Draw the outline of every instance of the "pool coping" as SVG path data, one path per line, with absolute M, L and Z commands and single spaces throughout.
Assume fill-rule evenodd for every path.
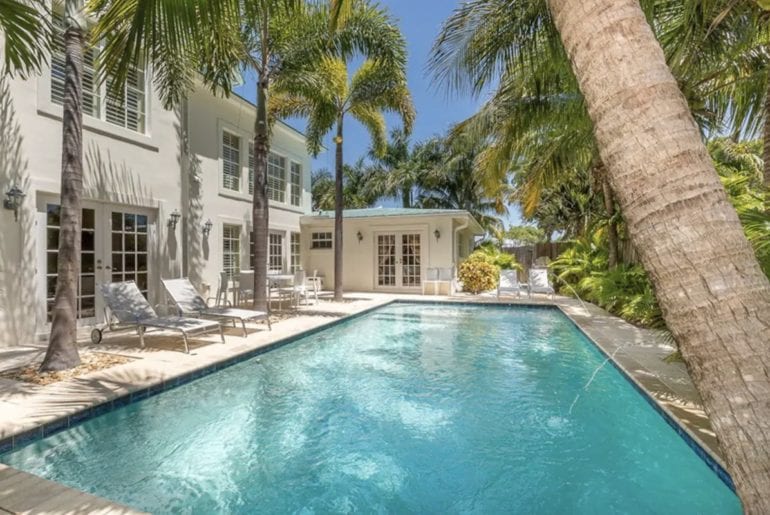
M 132 388 L 129 384 L 127 393 L 117 393 L 103 400 L 93 399 L 82 408 L 40 424 L 32 428 L 13 433 L 0 439 L 0 454 L 3 454 L 107 412 L 147 398 L 189 382 L 335 326 L 366 315 L 375 310 L 394 304 L 424 304 L 482 306 L 487 305 L 510 306 L 558 310 L 597 348 L 679 435 L 696 454 L 705 462 L 726 485 L 734 491 L 734 486 L 721 458 L 664 405 L 628 370 L 617 360 L 603 344 L 590 335 L 576 318 L 562 306 L 565 299 L 561 298 L 549 302 L 522 300 L 511 300 L 447 297 L 424 298 L 404 295 L 385 298 L 359 310 L 279 338 L 254 348 L 233 355 L 224 359 L 216 359 L 211 362 L 176 375 L 172 372 L 169 376 L 142 386 Z

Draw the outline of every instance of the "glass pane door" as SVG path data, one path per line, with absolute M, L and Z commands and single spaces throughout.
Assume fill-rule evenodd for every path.
M 138 213 L 113 211 L 110 218 L 111 222 L 110 234 L 111 250 L 110 267 L 105 267 L 111 270 L 111 282 L 134 281 L 146 298 L 148 294 L 148 228 L 149 220 L 147 215 Z
M 406 287 L 420 287 L 421 283 L 421 247 L 420 234 L 401 234 L 401 286 Z
M 97 243 L 96 220 L 96 211 L 92 208 L 82 208 L 81 256 L 81 269 L 78 283 L 77 302 L 77 318 L 83 320 L 94 319 L 96 314 L 96 247 Z M 58 263 L 59 233 L 61 225 L 61 212 L 59 204 L 47 203 L 46 207 L 46 233 L 45 237 L 46 243 L 46 303 L 47 321 L 51 323 L 58 273 Z
M 396 285 L 396 234 L 377 235 L 377 282 L 378 286 L 387 287 L 392 287 Z

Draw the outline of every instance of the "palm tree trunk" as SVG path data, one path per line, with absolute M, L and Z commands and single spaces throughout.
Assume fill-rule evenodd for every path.
M 77 296 L 80 268 L 83 173 L 82 142 L 82 87 L 84 32 L 82 25 L 82 0 L 68 0 L 65 5 L 65 88 L 63 101 L 62 136 L 62 158 L 59 244 L 56 287 L 52 322 L 48 348 L 40 369 L 44 371 L 63 370 L 80 365 L 80 360 L 76 344 L 77 330 Z
M 770 69 L 768 69 L 764 108 L 763 151 L 763 159 L 764 163 L 763 172 L 763 180 L 765 188 L 770 189 Z
M 253 242 L 254 264 L 254 298 L 253 305 L 255 310 L 266 311 L 268 307 L 267 290 L 267 283 L 269 215 L 269 203 L 267 193 L 267 164 L 269 149 L 269 139 L 267 113 L 267 96 L 269 81 L 265 75 L 261 73 L 257 85 L 257 109 L 255 127 L 254 150 L 254 184 L 252 204 L 252 223 L 254 234 Z
M 335 139 L 336 145 L 335 168 L 335 219 L 334 242 L 334 298 L 335 302 L 341 302 L 343 299 L 343 209 L 344 205 L 343 190 L 343 117 L 339 116 L 337 123 L 337 134 Z
M 402 207 L 407 208 L 412 208 L 411 195 L 411 186 L 404 186 L 401 193 L 402 199 Z
M 608 239 L 608 265 L 610 270 L 614 269 L 618 263 L 618 234 L 617 223 L 615 219 L 615 203 L 611 187 L 605 170 L 600 171 L 600 179 L 602 187 L 603 197 L 606 212 L 608 219 L 607 233 Z
M 631 238 L 653 282 L 667 324 L 675 338 L 720 441 L 728 467 L 747 513 L 770 513 L 770 345 L 770 283 L 761 270 L 716 173 L 691 114 L 637 0 L 547 0 L 594 124 L 600 154 L 625 218 Z

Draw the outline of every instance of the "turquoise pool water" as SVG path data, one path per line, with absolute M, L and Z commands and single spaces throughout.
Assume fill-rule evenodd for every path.
M 326 513 L 330 512 L 459 513 L 741 513 L 738 499 L 611 365 L 603 366 L 569 412 L 575 397 L 605 358 L 559 311 L 547 309 L 394 304 L 297 341 L 185 385 L 103 415 L 3 456 L 3 463 L 154 513 Z

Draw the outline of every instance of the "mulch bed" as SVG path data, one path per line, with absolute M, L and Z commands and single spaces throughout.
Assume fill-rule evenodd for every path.
M 61 381 L 81 376 L 96 371 L 105 369 L 132 361 L 131 359 L 123 356 L 85 350 L 80 351 L 81 364 L 74 368 L 62 371 L 46 372 L 39 372 L 40 362 L 35 362 L 23 367 L 7 371 L 0 373 L 0 377 L 7 379 L 40 385 L 48 385 Z

